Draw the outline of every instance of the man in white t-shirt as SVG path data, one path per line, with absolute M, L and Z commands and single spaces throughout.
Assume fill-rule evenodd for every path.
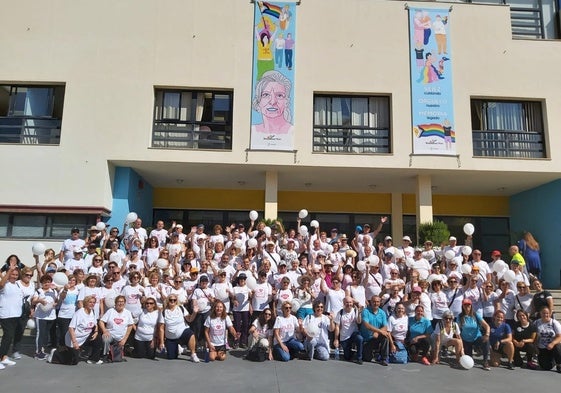
M 362 307 L 358 308 L 354 307 L 354 301 L 352 297 L 348 296 L 344 298 L 344 307 L 340 312 L 336 314 L 334 319 L 335 325 L 335 331 L 333 344 L 335 348 L 342 347 L 343 351 L 343 358 L 347 361 L 351 361 L 352 355 L 351 349 L 354 343 L 356 345 L 357 351 L 356 363 L 360 365 L 363 363 L 362 360 L 363 338 L 360 334 L 358 326 L 361 322 Z
M 143 248 L 145 243 L 148 238 L 148 235 L 146 231 L 142 226 L 142 219 L 138 218 L 132 225 L 132 227 L 127 230 L 127 240 L 126 242 L 127 248 L 132 246 L 134 240 L 139 239 L 142 243 Z
M 151 231 L 149 237 L 155 237 L 159 240 L 158 241 L 160 247 L 164 247 L 167 241 L 168 237 L 168 232 L 164 227 L 164 223 L 162 220 L 158 220 L 156 226 L 156 228 Z
M 65 263 L 74 257 L 74 250 L 77 248 L 83 248 L 85 245 L 85 241 L 80 238 L 80 231 L 77 227 L 71 229 L 71 238 L 65 240 L 62 245 L 60 251 L 59 258 L 60 262 Z

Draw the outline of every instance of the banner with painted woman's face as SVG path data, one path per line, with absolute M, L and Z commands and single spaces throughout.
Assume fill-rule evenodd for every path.
M 250 148 L 256 150 L 293 150 L 294 130 L 294 76 L 295 64 L 297 60 L 295 50 L 296 43 L 295 30 L 296 3 L 266 2 L 255 1 L 254 34 L 253 33 L 254 44 L 252 90 L 251 138 Z
M 453 97 L 452 70 L 453 60 L 450 49 L 450 13 L 449 9 L 409 8 L 410 61 L 411 77 L 413 149 L 413 154 L 442 155 L 456 155 L 456 139 L 453 108 Z

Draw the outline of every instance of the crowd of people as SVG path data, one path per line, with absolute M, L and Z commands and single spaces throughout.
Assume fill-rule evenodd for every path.
M 0 369 L 14 365 L 21 356 L 21 344 L 25 327 L 35 327 L 35 359 L 60 364 L 119 362 L 126 356 L 152 359 L 158 356 L 172 360 L 187 353 L 193 362 L 225 360 L 229 349 L 244 349 L 248 360 L 339 359 L 360 364 L 364 362 L 391 363 L 419 362 L 426 365 L 445 363 L 453 367 L 466 367 L 461 360 L 476 353 L 482 356 L 481 369 L 502 366 L 561 371 L 561 324 L 554 318 L 552 295 L 543 289 L 540 279 L 539 246 L 531 234 L 509 249 L 508 264 L 497 249 L 491 253 L 489 262 L 483 260 L 481 251 L 472 247 L 469 235 L 462 247 L 452 235 L 447 243 L 435 248 L 430 240 L 415 248 L 408 235 L 396 246 L 389 235 L 377 243 L 376 239 L 387 219 L 383 217 L 374 229 L 368 224 L 358 227 L 350 237 L 334 228 L 327 234 L 316 225 L 307 231 L 298 218 L 297 229 L 285 229 L 279 221 L 270 227 L 252 221 L 247 231 L 244 224 L 216 225 L 208 233 L 202 223 L 184 232 L 183 226 L 174 222 L 166 230 L 163 220 L 148 234 L 140 218 L 123 229 L 92 226 L 84 238 L 75 227 L 58 252 L 50 248 L 35 258 L 34 267 L 23 264 L 17 255 L 10 255 L 0 270 L 0 321 L 3 333 L 0 348 Z

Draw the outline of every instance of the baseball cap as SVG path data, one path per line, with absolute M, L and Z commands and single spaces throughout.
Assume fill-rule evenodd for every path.
M 494 258 L 496 256 L 500 256 L 502 255 L 500 251 L 496 250 L 494 250 L 494 252 L 493 250 L 491 254 Z

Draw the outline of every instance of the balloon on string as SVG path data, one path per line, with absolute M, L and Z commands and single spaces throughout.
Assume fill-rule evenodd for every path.
M 33 318 L 29 318 L 26 325 L 27 329 L 28 329 L 32 330 L 36 328 L 36 324 L 34 319 Z
M 473 358 L 468 355 L 464 355 L 462 356 L 461 356 L 459 361 L 461 366 L 465 369 L 468 370 L 474 367 L 474 362 Z
M 472 269 L 471 265 L 467 264 L 463 264 L 460 269 L 463 274 L 470 274 Z
M 263 228 L 263 230 L 266 236 L 269 237 L 271 236 L 271 228 L 267 226 Z
M 64 286 L 68 284 L 68 277 L 65 273 L 61 272 L 58 272 L 53 275 L 53 283 L 57 285 L 58 286 Z
M 52 311 L 54 307 L 54 303 L 48 302 L 47 304 L 43 304 L 39 303 L 38 306 L 38 308 L 42 310 L 43 312 L 48 313 Z
M 45 253 L 46 247 L 43 243 L 36 243 L 32 245 L 32 251 L 33 255 L 41 255 Z
M 452 260 L 455 256 L 456 255 L 454 251 L 450 249 L 445 252 L 445 258 L 448 260 Z
M 310 222 L 310 226 L 314 228 L 318 228 L 319 226 L 319 222 L 317 220 L 313 220 Z
M 169 264 L 169 262 L 167 259 L 163 258 L 159 258 L 156 262 L 157 267 L 163 270 L 168 268 Z
M 251 210 L 249 213 L 249 217 L 251 221 L 253 221 L 257 220 L 258 216 L 258 212 L 254 210 Z
M 516 278 L 516 274 L 511 270 L 509 270 L 504 273 L 503 277 L 508 283 L 512 283 L 515 279 Z
M 497 260 L 496 262 L 495 260 L 493 267 L 493 271 L 498 274 L 503 275 L 509 268 L 507 264 L 502 260 Z
M 96 224 L 96 228 L 100 231 L 102 231 L 106 228 L 106 224 L 103 222 L 101 221 Z
M 248 248 L 253 249 L 251 248 L 256 248 L 258 244 L 257 240 L 253 238 L 252 238 L 248 240 L 247 244 Z
M 135 212 L 131 212 L 127 214 L 126 218 L 126 222 L 130 224 L 131 223 L 135 222 L 138 218 L 137 214 Z
M 362 272 L 362 271 L 366 270 L 366 262 L 364 261 L 358 261 L 356 265 L 357 269 L 358 270 Z
M 303 219 L 307 217 L 308 215 L 308 211 L 306 209 L 302 209 L 300 210 L 298 215 L 300 219 Z
M 305 327 L 307 334 L 311 337 L 318 337 L 320 333 L 320 330 L 318 325 L 316 324 L 318 323 L 311 322 Z
M 472 251 L 472 248 L 469 246 L 463 246 L 462 249 L 462 254 L 467 256 L 471 255 Z
M 295 298 L 293 298 L 291 302 L 292 306 L 292 312 L 295 313 L 300 309 L 301 305 L 301 303 L 299 299 Z
M 374 255 L 370 255 L 366 260 L 366 264 L 370 266 L 374 265 L 378 265 L 380 261 L 378 256 Z
M 465 234 L 469 236 L 473 235 L 473 234 L 475 230 L 474 225 L 470 223 L 466 223 L 463 227 L 463 230 Z
M 247 287 L 251 290 L 255 290 L 255 289 L 257 286 L 258 285 L 256 279 L 251 275 L 247 277 L 246 282 Z

